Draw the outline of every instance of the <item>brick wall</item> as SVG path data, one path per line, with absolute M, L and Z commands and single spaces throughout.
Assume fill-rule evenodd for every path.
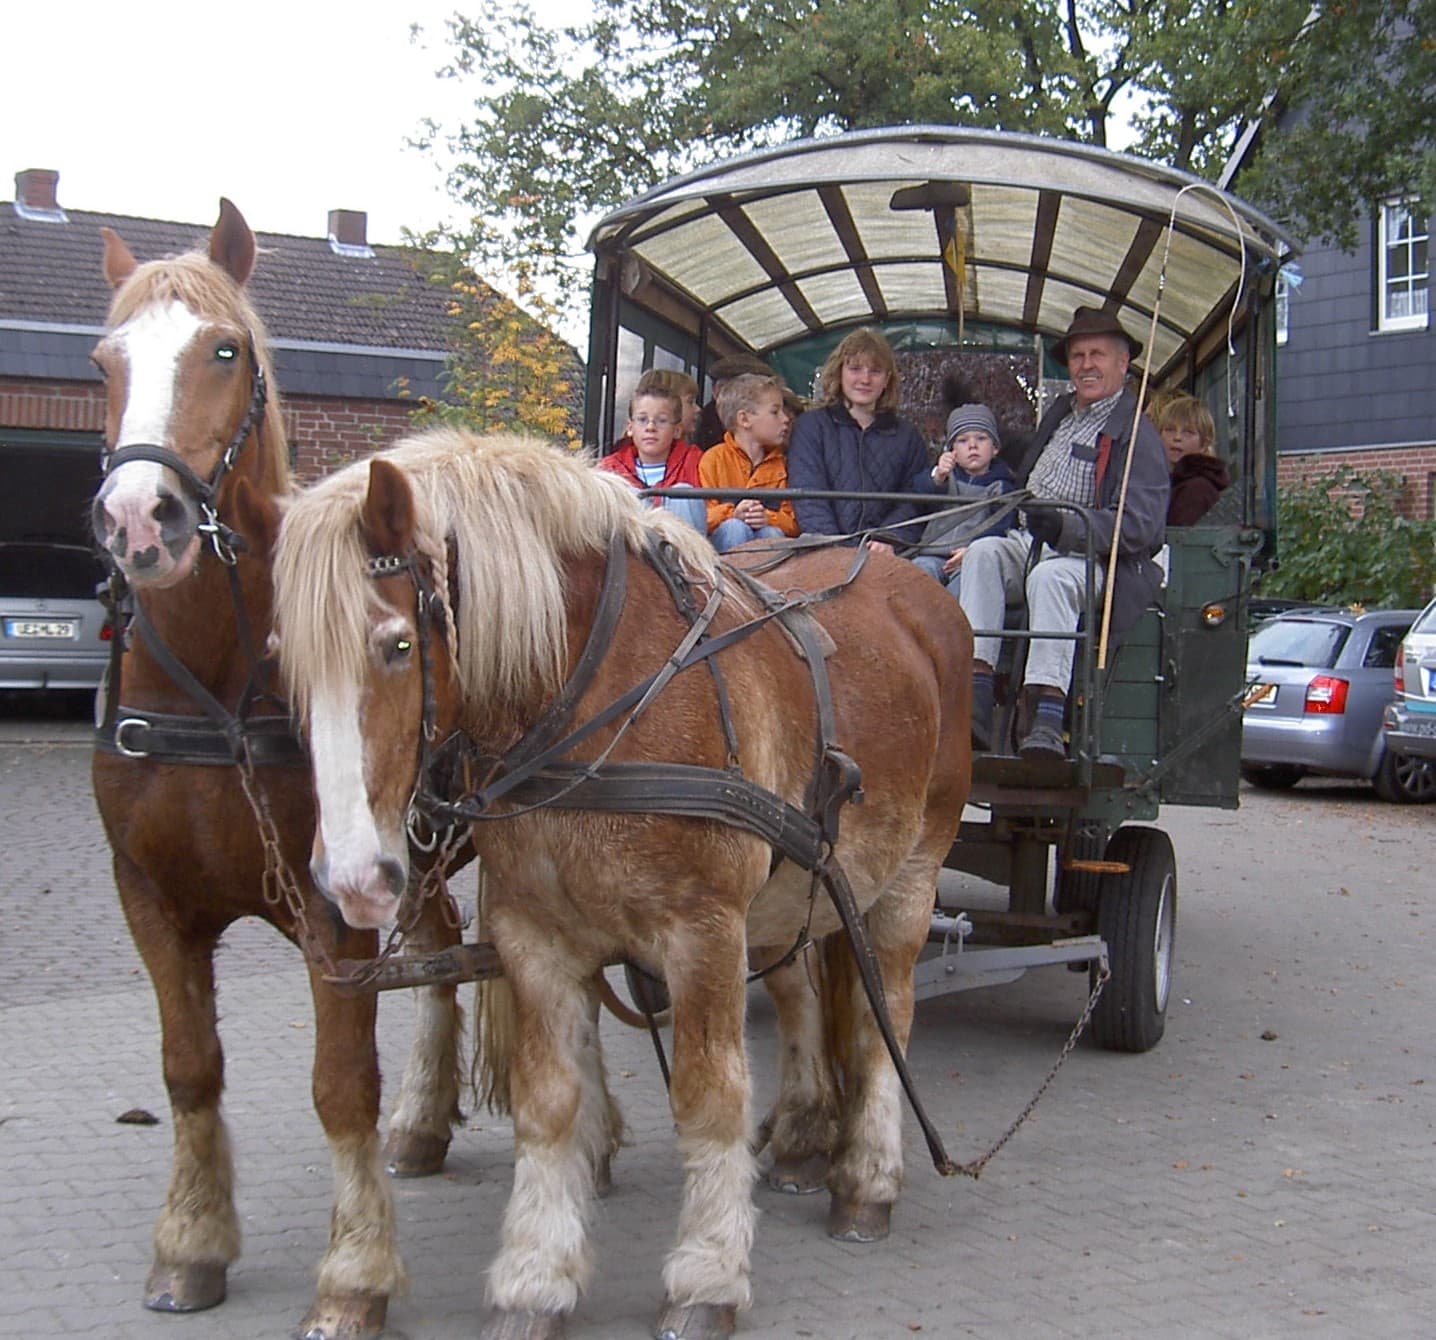
M 301 479 L 309 480 L 392 441 L 410 429 L 408 403 L 389 400 L 339 399 L 297 395 L 284 398 L 285 424 L 295 468 Z M 100 432 L 104 426 L 104 399 L 99 384 L 0 378 L 0 425 L 16 428 Z
M 1375 448 L 1311 452 L 1283 451 L 1278 454 L 1278 488 L 1314 477 L 1330 475 L 1343 466 L 1356 471 L 1390 471 L 1403 475 L 1405 482 L 1400 511 L 1414 519 L 1429 519 L 1436 515 L 1436 444 L 1393 448 Z

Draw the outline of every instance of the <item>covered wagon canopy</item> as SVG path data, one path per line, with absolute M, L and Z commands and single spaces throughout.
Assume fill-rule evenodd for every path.
M 601 275 L 613 274 L 626 298 L 694 335 L 709 350 L 745 349 L 766 355 L 825 330 L 860 323 L 957 318 L 959 290 L 963 319 L 1056 338 L 1079 306 L 1106 306 L 1148 347 L 1145 355 L 1159 378 L 1221 334 L 1238 292 L 1245 243 L 1248 283 L 1269 285 L 1293 245 L 1272 222 L 1246 204 L 1211 187 L 1179 193 L 1200 179 L 1147 161 L 1080 144 L 1025 135 L 931 125 L 854 132 L 789 144 L 716 164 L 655 187 L 602 219 L 589 238 Z M 1148 339 L 1173 202 L 1177 213 L 1156 338 Z

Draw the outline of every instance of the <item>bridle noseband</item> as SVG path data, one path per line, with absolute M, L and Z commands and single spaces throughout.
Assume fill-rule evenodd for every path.
M 210 476 L 207 480 L 198 474 L 172 449 L 153 443 L 132 443 L 103 455 L 104 476 L 124 464 L 137 460 L 151 461 L 171 470 L 180 478 L 203 517 L 196 529 L 208 537 L 217 557 L 228 566 L 234 566 L 238 549 L 243 547 L 242 538 L 218 518 L 216 495 L 225 477 L 233 467 L 244 444 L 264 413 L 268 400 L 267 378 L 257 356 L 252 333 L 246 332 L 245 345 L 251 371 L 251 392 L 245 413 Z

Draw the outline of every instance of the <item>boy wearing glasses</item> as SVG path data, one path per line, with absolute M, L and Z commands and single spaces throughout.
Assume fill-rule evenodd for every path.
M 703 454 L 697 447 L 677 439 L 683 415 L 682 400 L 678 395 L 650 388 L 641 387 L 630 399 L 625 439 L 609 454 L 600 459 L 597 467 L 620 475 L 636 488 L 658 488 L 693 487 L 699 484 L 698 466 Z M 703 500 L 667 497 L 650 499 L 650 505 L 667 509 L 704 534 L 707 530 L 706 509 Z

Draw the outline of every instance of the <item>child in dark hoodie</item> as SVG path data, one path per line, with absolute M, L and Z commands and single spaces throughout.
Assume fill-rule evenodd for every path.
M 1230 482 L 1226 465 L 1213 453 L 1215 426 L 1211 413 L 1199 399 L 1187 394 L 1177 394 L 1160 408 L 1157 424 L 1168 459 L 1171 478 L 1171 496 L 1166 523 L 1169 527 L 1195 525 L 1204 516 Z

